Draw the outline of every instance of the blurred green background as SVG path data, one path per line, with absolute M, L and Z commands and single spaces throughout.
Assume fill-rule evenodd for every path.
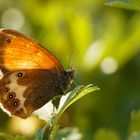
M 74 79 L 75 83 L 82 85 L 93 83 L 102 89 L 94 94 L 89 94 L 74 104 L 65 112 L 60 121 L 61 128 L 66 127 L 77 127 L 82 134 L 84 140 L 117 140 L 121 139 L 124 140 L 129 138 L 134 132 L 138 132 L 140 129 L 140 114 L 139 110 L 140 106 L 140 13 L 135 11 L 109 7 L 105 5 L 103 0 L 73 0 L 69 1 L 59 0 L 21 0 L 17 1 L 13 0 L 0 0 L 0 28 L 10 28 L 15 29 L 27 35 L 36 40 L 47 48 L 59 58 L 66 70 L 69 64 L 69 60 L 72 50 L 73 52 L 70 66 L 75 68 L 77 72 Z M 10 118 L 0 109 L 0 131 L 16 134 L 21 134 L 30 137 L 34 134 L 36 129 L 42 124 L 36 117 L 31 117 L 26 120 L 15 118 Z

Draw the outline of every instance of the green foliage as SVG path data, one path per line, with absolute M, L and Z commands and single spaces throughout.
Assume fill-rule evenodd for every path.
M 140 132 L 134 132 L 133 135 L 127 140 L 140 140 Z
M 50 129 L 48 127 L 50 126 L 47 124 L 42 128 L 40 128 L 37 132 L 35 136 L 35 140 L 46 140 L 48 137 L 46 130 L 46 129 Z
M 102 128 L 103 129 L 100 129 L 95 133 L 94 140 L 120 140 L 120 139 L 117 133 L 111 130 L 106 130 Z
M 0 21 L 1 28 L 5 27 L 7 28 L 21 20 L 16 21 L 13 12 L 5 13 L 10 9 L 18 10 L 23 17 L 25 23 L 19 28 L 11 27 L 22 32 L 35 39 L 42 44 L 57 56 L 66 69 L 67 67 L 72 49 L 76 53 L 72 55 L 71 66 L 77 70 L 74 81 L 80 85 L 88 84 L 93 82 L 101 88 L 100 94 L 90 94 L 81 99 L 70 107 L 67 111 L 63 112 L 63 116 L 59 122 L 61 127 L 71 126 L 72 131 L 74 126 L 80 130 L 78 130 L 82 135 L 83 139 L 89 140 L 94 139 L 104 139 L 119 140 L 133 140 L 139 137 L 140 125 L 140 121 L 139 112 L 134 111 L 140 109 L 140 85 L 139 87 L 140 79 L 140 31 L 139 24 L 140 26 L 139 0 L 75 0 L 68 1 L 60 0 L 23 0 L 15 2 L 15 0 L 0 0 Z M 1 110 L 0 115 L 0 130 L 15 133 L 11 128 L 9 131 L 10 120 Z M 40 136 L 37 132 L 38 139 L 44 136 L 45 129 L 40 129 Z M 8 14 L 9 24 L 5 26 L 3 18 Z M 63 130 L 60 134 L 63 136 L 71 132 Z M 60 135 L 58 130 L 57 137 Z M 58 126 L 53 129 L 57 130 Z M 113 67 L 114 71 L 110 71 Z
M 18 136 L 20 135 L 15 136 L 15 137 L 9 134 L 4 133 L 0 133 L 0 138 L 3 138 L 3 140 L 28 140 L 23 136 Z
M 68 107 L 79 99 L 88 94 L 89 93 L 93 92 L 94 91 L 99 90 L 99 88 L 98 87 L 91 84 L 90 85 L 84 86 L 79 86 L 74 89 L 69 95 L 63 105 L 60 109 L 60 110 L 57 117 L 59 117 L 56 119 L 60 119 L 59 118 L 62 114 Z
M 119 7 L 128 9 L 137 10 L 139 11 L 140 9 L 140 1 L 138 0 L 106 0 L 106 4 L 110 6 Z

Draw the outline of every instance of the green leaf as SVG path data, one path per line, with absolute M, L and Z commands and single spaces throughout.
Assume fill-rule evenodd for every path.
M 130 0 L 133 5 L 136 9 L 140 10 L 140 1 L 138 0 Z
M 28 140 L 23 136 L 21 136 L 17 135 L 14 140 Z
M 129 138 L 128 140 L 140 140 L 140 132 L 133 132 L 133 133 Z
M 3 138 L 5 140 L 28 140 L 23 136 L 18 136 L 20 135 L 15 136 L 15 137 L 9 134 L 5 133 L 0 133 L 0 138 Z
M 49 130 L 50 127 L 49 124 L 47 124 L 42 128 L 40 128 L 37 132 L 35 136 L 35 140 L 48 140 L 48 136 L 45 134 L 49 134 L 48 135 L 50 134 L 45 131 Z
M 136 10 L 140 10 L 140 1 L 138 0 L 106 0 L 105 3 L 105 4 L 110 6 L 123 8 L 127 9 Z
M 89 93 L 93 92 L 94 91 L 99 90 L 99 88 L 98 87 L 91 84 L 90 85 L 84 86 L 80 86 L 76 87 L 73 91 L 71 91 L 64 104 L 58 113 L 57 117 L 59 120 L 59 118 L 62 114 L 68 107 L 79 99 L 88 94 Z

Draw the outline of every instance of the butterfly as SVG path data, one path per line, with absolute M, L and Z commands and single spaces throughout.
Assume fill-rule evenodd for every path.
M 59 60 L 48 50 L 35 41 L 36 40 L 31 39 L 24 35 L 14 30 L 10 29 L 1 29 L 0 32 L 0 75 L 0 104 L 2 109 L 7 112 L 14 116 L 17 116 L 21 118 L 26 118 L 30 116 L 33 112 L 41 107 L 58 95 L 63 95 L 64 93 L 69 87 L 72 81 L 74 74 L 74 70 L 70 69 L 65 71 Z

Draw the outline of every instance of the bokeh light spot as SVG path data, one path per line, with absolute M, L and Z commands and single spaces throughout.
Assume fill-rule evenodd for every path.
M 98 42 L 94 42 L 90 47 L 85 54 L 84 60 L 83 63 L 84 67 L 89 68 L 89 69 L 95 67 L 98 63 L 102 55 L 102 51 L 103 52 L 101 43 L 97 41 Z
M 19 133 L 27 136 L 31 136 L 35 133 L 37 128 L 38 128 L 39 123 L 37 118 L 33 117 L 30 117 L 26 119 L 21 119 L 17 117 L 12 117 L 14 118 L 11 118 L 9 125 L 9 129 L 12 130 L 13 133 Z
M 24 18 L 23 14 L 18 10 L 13 8 L 12 8 L 5 10 L 2 15 L 1 24 L 2 22 L 2 27 L 7 28 L 11 28 L 17 30 L 21 29 L 24 24 L 25 21 Z
M 115 72 L 116 71 L 118 67 L 118 63 L 117 62 L 114 58 L 110 57 L 106 57 L 102 62 L 100 68 L 101 66 L 101 71 L 102 69 L 103 73 L 107 74 L 111 74 Z

